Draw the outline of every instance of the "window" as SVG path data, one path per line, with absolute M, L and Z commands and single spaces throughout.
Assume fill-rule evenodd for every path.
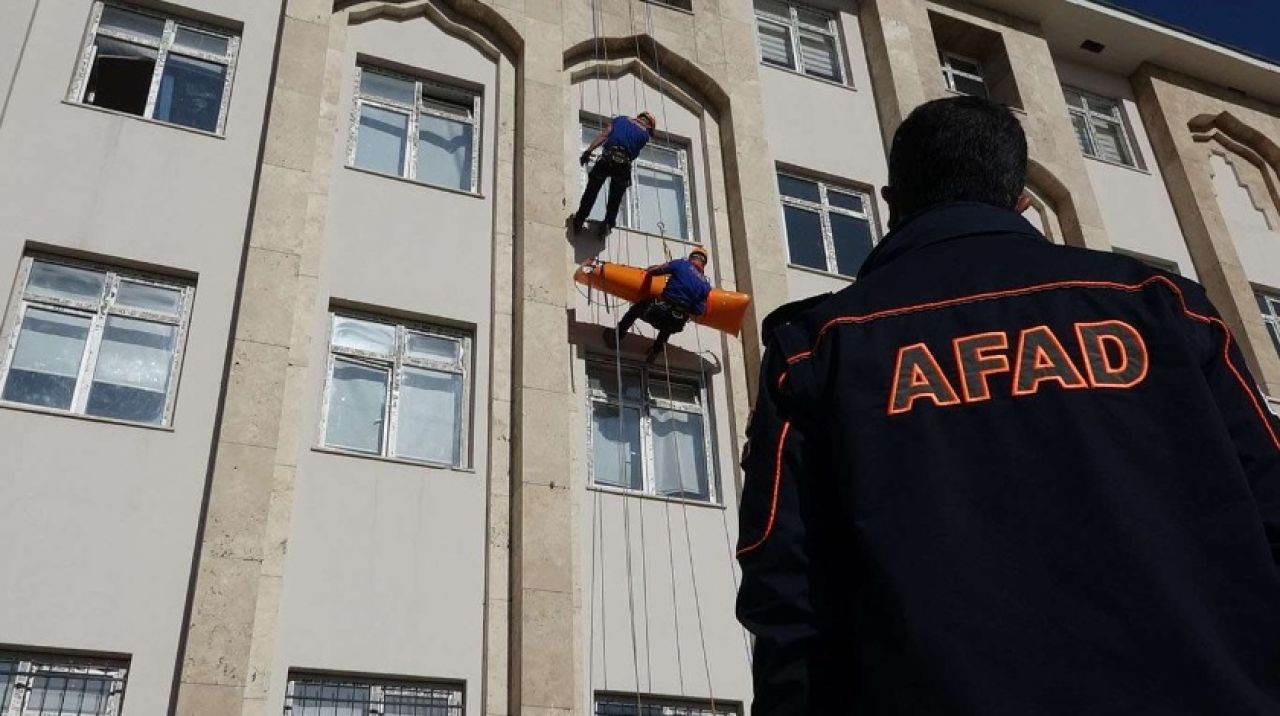
M 776 0 L 754 0 L 756 22 L 762 62 L 839 83 L 844 83 L 843 62 L 835 17 L 825 12 Z
M 470 338 L 458 330 L 390 322 L 335 313 L 331 315 L 331 333 L 323 435 L 323 446 L 337 450 L 429 464 L 462 467 L 467 453 Z
M 22 262 L 1 376 L 0 401 L 150 425 L 170 424 L 193 289 L 189 284 L 54 258 L 27 257 Z
M 733 704 L 663 699 L 633 694 L 616 694 L 612 695 L 596 695 L 595 716 L 737 716 L 739 712 L 737 705 Z
M 632 184 L 625 198 L 617 220 L 619 226 L 638 231 L 692 242 L 692 209 L 687 152 L 682 145 L 655 137 L 648 142 L 632 165 Z M 599 132 L 600 123 L 582 126 L 582 148 L 586 148 Z M 588 218 L 595 221 L 603 221 L 606 202 L 602 194 Z M 586 180 L 586 169 L 581 178 L 584 187 Z
M 1280 295 L 1257 292 L 1256 297 L 1265 323 L 1276 351 L 1280 355 Z
M 475 144 L 480 134 L 479 122 L 481 97 L 479 93 L 437 82 L 398 75 L 384 70 L 362 67 L 358 69 L 357 105 L 348 162 L 353 166 L 384 174 L 401 177 L 424 184 L 473 193 L 477 191 L 479 152 Z
M 717 500 L 708 467 L 709 440 L 703 390 L 698 378 L 678 376 L 668 381 L 665 372 L 626 365 L 621 368 L 623 391 L 619 399 L 618 363 L 592 360 L 587 366 L 591 436 L 591 476 L 594 485 L 658 496 L 709 502 Z
M 290 716 L 365 716 L 369 714 L 381 714 L 385 716 L 461 716 L 464 712 L 462 687 L 453 685 L 358 679 L 335 677 L 293 675 L 289 681 L 284 713 Z
M 790 264 L 851 277 L 855 276 L 878 238 L 872 200 L 868 193 L 778 173 L 778 179 Z
M 109 660 L 0 652 L 0 713 L 15 716 L 118 716 L 123 698 L 128 664 Z
M 238 37 L 225 31 L 124 6 L 96 2 L 94 6 L 89 30 L 69 99 L 74 101 L 212 133 L 223 133 L 239 43 Z
M 947 89 L 963 94 L 987 98 L 989 95 L 983 73 L 982 64 L 977 60 L 948 52 L 941 52 L 940 59 L 943 74 Z
M 1064 88 L 1064 94 L 1068 105 L 1071 121 L 1079 144 L 1083 153 L 1088 156 L 1129 166 L 1137 166 L 1137 159 L 1130 144 L 1120 105 L 1116 100 L 1106 99 L 1071 88 Z

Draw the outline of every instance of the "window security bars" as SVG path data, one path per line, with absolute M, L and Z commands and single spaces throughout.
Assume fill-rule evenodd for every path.
M 1076 137 L 1083 153 L 1091 157 L 1128 166 L 1137 166 L 1137 156 L 1130 143 L 1127 129 L 1119 101 L 1100 97 L 1072 88 L 1064 88 L 1064 93 Z
M 118 716 L 123 701 L 128 665 L 117 661 L 4 652 L 0 652 L 0 714 L 7 716 Z
M 290 679 L 283 713 L 288 716 L 464 716 L 463 692 L 461 688 L 447 685 L 350 679 L 337 677 L 301 676 Z
M 410 77 L 371 67 L 359 67 L 357 71 L 356 101 L 352 118 L 348 162 L 352 166 L 433 186 L 473 193 L 478 192 L 479 178 L 481 97 L 479 93 L 442 83 Z
M 778 180 L 790 264 L 853 278 L 879 238 L 871 195 L 865 192 L 780 173 Z
M 28 256 L 23 260 L 9 318 L 7 348 L 0 369 L 0 401 L 149 425 L 170 425 L 194 287 L 181 282 L 57 258 Z
M 440 466 L 466 467 L 469 447 L 470 336 L 460 331 L 434 326 L 408 324 L 338 313 L 331 314 L 330 347 L 321 433 L 323 445 L 331 449 Z
M 943 75 L 947 88 L 958 93 L 987 98 L 989 94 L 983 74 L 982 64 L 977 60 L 948 52 L 941 52 L 939 56 Z
M 740 713 L 736 705 L 717 702 L 713 710 L 711 702 L 658 699 L 646 696 L 614 694 L 616 695 L 597 695 L 595 707 L 595 716 L 736 716 Z
M 845 83 L 843 55 L 835 17 L 826 12 L 779 0 L 754 0 L 761 62 L 838 83 Z
M 712 448 L 703 388 L 696 377 L 673 377 L 669 383 L 664 372 L 652 368 L 626 365 L 622 369 L 623 391 L 618 390 L 617 362 L 594 358 L 587 364 L 590 429 L 591 481 L 596 486 L 655 496 L 705 502 L 717 502 L 715 481 L 711 479 L 708 456 Z
M 95 2 L 68 100 L 215 134 L 224 133 L 240 39 L 227 31 L 121 4 Z
M 687 151 L 682 145 L 655 137 L 646 145 L 632 165 L 632 183 L 624 200 L 617 219 L 618 226 L 636 231 L 687 241 L 694 241 L 690 171 Z M 601 123 L 583 123 L 581 142 L 584 150 L 600 132 Z M 602 222 L 605 212 L 607 187 L 602 191 L 588 219 Z M 585 187 L 587 172 L 585 168 L 581 175 L 581 184 Z

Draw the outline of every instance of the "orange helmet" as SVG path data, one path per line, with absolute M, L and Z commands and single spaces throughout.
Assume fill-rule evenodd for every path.
M 692 250 L 689 255 L 689 259 L 691 260 L 696 257 L 700 257 L 705 265 L 709 260 L 709 254 L 707 250 L 701 247 L 697 247 Z
M 656 120 L 652 114 L 646 110 L 637 114 L 637 119 L 645 121 L 649 126 L 652 131 L 657 128 Z

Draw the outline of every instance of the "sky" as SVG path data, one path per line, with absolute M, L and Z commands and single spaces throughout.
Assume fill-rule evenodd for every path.
M 1102 0 L 1107 4 L 1137 13 L 1280 64 L 1280 0 Z

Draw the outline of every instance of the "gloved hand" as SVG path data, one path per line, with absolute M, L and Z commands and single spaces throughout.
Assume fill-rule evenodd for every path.
M 579 160 L 580 166 L 586 166 L 590 161 L 592 156 L 590 150 L 584 152 L 580 155 Z

